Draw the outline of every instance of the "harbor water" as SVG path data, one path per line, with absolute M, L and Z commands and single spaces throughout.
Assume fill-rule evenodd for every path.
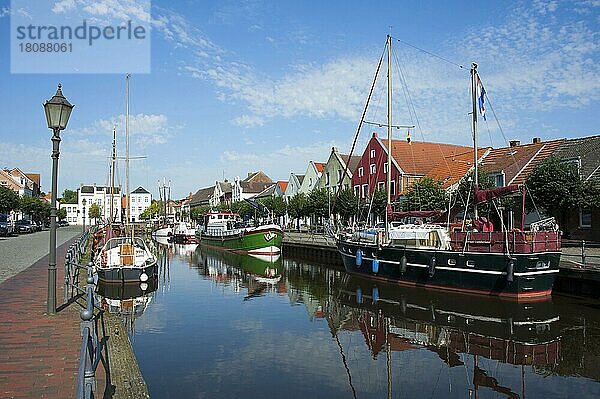
M 194 245 L 154 244 L 160 265 L 158 280 L 131 287 L 98 287 L 110 312 L 120 314 L 127 326 L 132 344 L 151 396 L 158 398 L 231 398 L 235 397 L 286 398 L 593 398 L 600 397 L 600 302 L 557 296 L 545 301 L 522 303 L 394 286 L 350 276 L 341 269 L 290 258 L 262 259 L 210 250 Z

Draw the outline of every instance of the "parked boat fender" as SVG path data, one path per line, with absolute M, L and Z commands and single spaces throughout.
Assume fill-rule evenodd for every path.
M 378 273 L 379 263 L 378 259 L 374 258 L 372 261 L 372 269 L 373 273 Z
M 378 287 L 376 287 L 376 286 L 372 288 L 372 297 L 373 303 L 375 303 L 379 300 L 379 296 Z
M 400 273 L 403 274 L 406 272 L 407 268 L 407 260 L 406 256 L 404 256 L 401 258 L 400 265 Z
M 507 281 L 509 282 L 513 282 L 514 278 L 514 259 L 510 259 L 510 260 L 507 267 Z
M 429 269 L 429 277 L 433 277 L 435 273 L 436 261 L 435 255 L 434 257 L 432 257 L 430 262 Z
M 362 262 L 362 252 L 359 248 L 356 252 L 356 264 L 357 266 L 361 266 Z
M 142 273 L 140 276 L 140 281 L 144 282 L 148 281 L 148 275 L 146 273 Z
M 362 291 L 360 287 L 359 286 L 356 290 L 356 300 L 357 304 L 362 304 Z

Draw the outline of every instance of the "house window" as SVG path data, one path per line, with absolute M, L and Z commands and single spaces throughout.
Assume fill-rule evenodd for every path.
M 375 158 L 376 153 L 375 149 L 371 149 L 370 154 L 370 158 Z
M 149 198 L 147 196 L 145 199 L 145 202 L 149 202 Z
M 395 195 L 395 181 L 392 180 L 390 183 L 390 195 Z
M 371 164 L 370 167 L 370 174 L 375 174 L 376 172 L 376 166 L 375 164 Z
M 378 189 L 381 190 L 385 190 L 385 182 L 378 182 Z
M 360 168 L 359 166 L 358 173 L 358 177 L 363 177 L 364 173 L 362 165 Z
M 369 194 L 369 188 L 368 184 L 364 184 L 362 187 L 362 192 L 363 198 L 368 198 Z
M 383 168 L 383 172 L 386 173 L 388 172 L 388 163 L 386 163 L 388 162 L 384 163 Z
M 505 183 L 505 177 L 504 173 L 499 173 L 497 174 L 493 174 L 490 176 L 491 184 L 492 182 L 495 186 L 496 187 L 504 187 Z
M 360 197 L 360 186 L 356 185 L 355 187 L 354 185 L 354 193 L 356 197 Z
M 326 185 L 330 185 L 330 176 L 329 172 L 326 172 Z
M 338 169 L 338 182 L 342 180 L 342 176 L 343 172 L 341 169 Z
M 579 213 L 580 219 L 580 223 L 579 223 L 581 228 L 590 228 L 592 227 L 591 222 L 592 221 L 591 214 L 590 210 L 580 210 L 580 215 Z

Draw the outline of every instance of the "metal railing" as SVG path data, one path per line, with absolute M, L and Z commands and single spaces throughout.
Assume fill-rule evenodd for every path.
M 94 291 L 93 262 L 89 262 L 87 266 L 86 293 L 86 307 L 80 312 L 81 322 L 81 329 L 82 341 L 80 349 L 80 361 L 78 371 L 76 393 L 77 399 L 89 399 L 94 397 L 95 385 L 95 374 L 100 361 L 104 362 L 102 351 L 105 344 L 105 338 L 99 339 L 98 334 L 98 315 L 94 311 Z
M 85 265 L 81 264 L 86 252 L 86 247 L 93 229 L 88 229 L 80 236 L 76 242 L 69 247 L 65 256 L 65 303 L 72 303 L 85 298 L 85 307 L 80 313 L 81 322 L 80 327 L 82 340 L 80 350 L 80 360 L 76 384 L 76 398 L 81 399 L 94 398 L 95 382 L 95 376 L 98 365 L 101 361 L 105 370 L 107 366 L 102 352 L 105 347 L 105 333 L 99 334 L 99 322 L 102 317 L 102 310 L 95 305 L 94 292 L 95 288 L 94 279 L 94 265 L 92 260 Z M 82 269 L 86 270 L 85 288 L 80 285 L 80 273 Z M 95 312 L 96 308 L 100 312 Z
M 600 246 L 596 243 L 590 243 L 583 240 L 582 241 L 576 242 L 572 241 L 567 243 L 567 244 L 563 242 L 562 250 L 561 263 L 567 263 L 570 267 L 580 269 L 591 269 L 596 270 L 600 269 Z

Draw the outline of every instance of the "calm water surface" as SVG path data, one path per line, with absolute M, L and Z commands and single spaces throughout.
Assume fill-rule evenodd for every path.
M 600 392 L 600 305 L 596 302 L 557 297 L 545 302 L 518 304 L 504 301 L 396 287 L 349 276 L 341 270 L 287 258 L 273 263 L 252 258 L 205 250 L 194 245 L 157 246 L 161 264 L 159 281 L 129 292 L 104 292 L 108 297 L 135 298 L 122 301 L 108 299 L 112 311 L 123 313 L 141 369 L 153 398 L 384 398 L 388 397 L 427 398 L 599 398 Z

